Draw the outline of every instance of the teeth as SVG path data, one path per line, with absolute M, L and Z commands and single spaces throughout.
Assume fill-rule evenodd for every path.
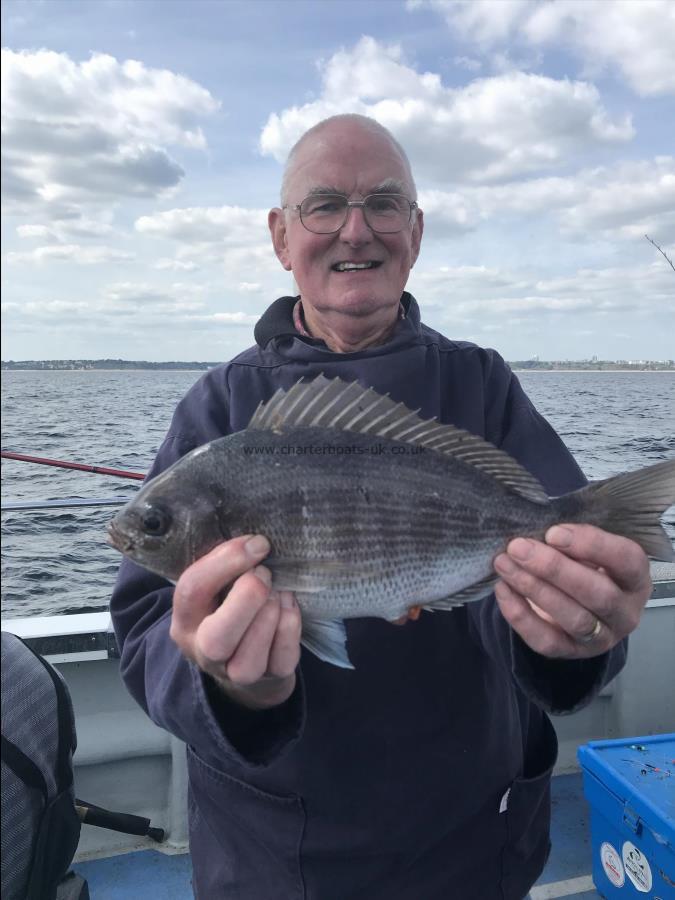
M 363 269 L 371 268 L 374 264 L 371 262 L 358 263 L 342 262 L 344 263 L 339 263 L 334 267 L 338 271 L 345 271 Z

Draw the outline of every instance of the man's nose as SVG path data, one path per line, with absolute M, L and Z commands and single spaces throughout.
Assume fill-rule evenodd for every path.
M 346 220 L 339 233 L 342 240 L 351 244 L 360 244 L 369 242 L 373 237 L 373 233 L 366 221 L 363 207 L 353 207 L 348 207 Z

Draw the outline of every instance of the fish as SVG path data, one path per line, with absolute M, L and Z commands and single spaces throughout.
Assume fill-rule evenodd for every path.
M 415 606 L 431 611 L 448 610 L 489 596 L 497 580 L 492 561 L 517 536 L 542 539 L 549 527 L 559 522 L 588 523 L 634 540 L 653 558 L 674 561 L 675 549 L 658 519 L 675 501 L 675 459 L 590 484 L 561 497 L 549 498 L 539 481 L 508 454 L 475 435 L 454 426 L 424 419 L 404 405 L 359 384 L 321 375 L 310 381 L 300 381 L 260 404 L 245 429 L 199 446 L 146 483 L 108 525 L 109 543 L 138 564 L 175 583 L 186 568 L 222 541 L 252 533 L 266 535 L 272 550 L 264 562 L 272 574 L 272 589 L 294 591 L 302 616 L 302 643 L 322 660 L 350 669 L 344 620 L 372 616 L 394 622 Z

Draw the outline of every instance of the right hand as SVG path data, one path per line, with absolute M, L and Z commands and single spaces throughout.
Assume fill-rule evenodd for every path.
M 271 576 L 269 570 L 259 564 L 270 552 L 269 542 L 261 535 L 248 535 L 226 541 L 188 567 L 177 582 L 174 593 L 170 634 L 185 656 L 211 677 L 231 699 L 251 708 L 262 709 L 278 705 L 290 697 L 296 682 L 295 672 L 300 656 L 301 615 L 292 591 L 271 591 Z M 222 603 L 220 599 L 223 591 L 229 584 L 229 590 Z

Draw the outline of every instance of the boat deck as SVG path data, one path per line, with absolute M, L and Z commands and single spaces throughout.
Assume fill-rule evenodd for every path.
M 588 819 L 588 807 L 584 798 L 581 774 L 555 776 L 553 780 L 552 853 L 544 873 L 531 892 L 531 900 L 550 900 L 569 897 L 575 900 L 598 900 L 601 896 L 594 888 L 591 876 L 591 842 Z M 73 868 L 89 882 L 91 900 L 125 900 L 139 896 L 139 891 L 148 892 L 148 886 L 152 884 L 152 896 L 168 900 L 188 900 L 192 898 L 190 857 L 184 853 L 171 855 L 155 850 L 143 850 L 106 858 L 77 863 Z

